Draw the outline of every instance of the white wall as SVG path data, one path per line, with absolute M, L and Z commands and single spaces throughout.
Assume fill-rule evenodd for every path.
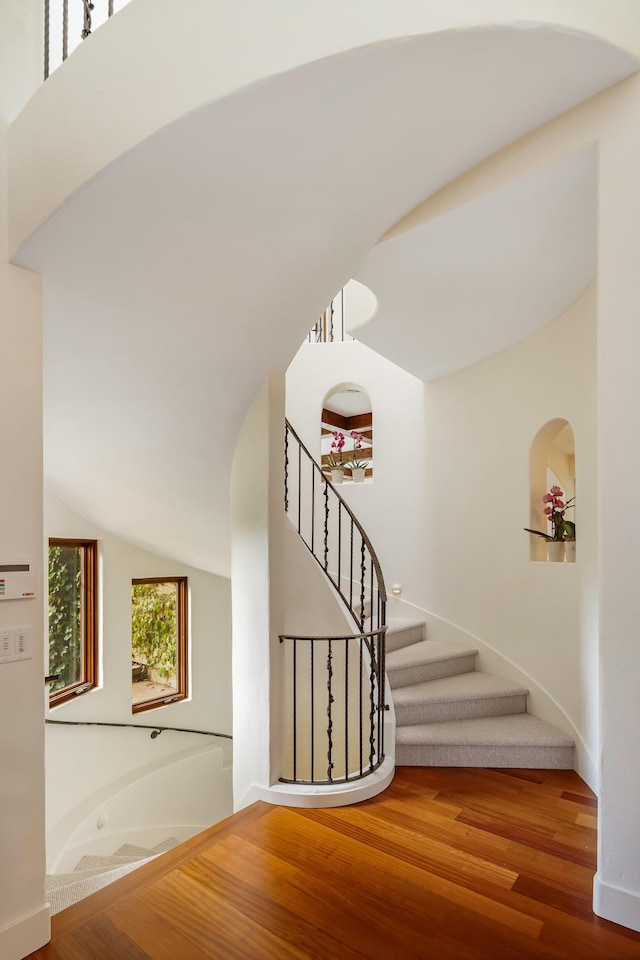
M 47 494 L 45 501 L 45 537 L 67 537 L 97 539 L 99 543 L 99 601 L 100 675 L 98 688 L 48 711 L 48 717 L 59 720 L 89 720 L 163 725 L 232 734 L 231 669 L 231 592 L 229 580 L 145 551 L 108 534 L 77 515 L 53 495 Z M 190 653 L 189 697 L 185 700 L 133 715 L 131 705 L 131 580 L 137 577 L 187 576 L 189 589 Z
M 0 602 L 0 628 L 27 624 L 31 630 L 31 660 L 0 665 L 0 956 L 5 960 L 17 960 L 44 944 L 49 939 L 49 911 L 44 899 L 44 734 L 42 554 L 42 472 L 41 299 L 39 277 L 7 264 L 7 127 L 38 82 L 33 53 L 40 60 L 39 31 L 43 9 L 37 0 L 4 0 L 0 7 L 0 405 L 3 411 L 2 466 L 0 473 L 0 557 L 5 560 L 30 558 L 35 565 L 38 599 Z
M 359 343 L 303 345 L 287 374 L 287 415 L 311 451 L 318 454 L 320 413 L 324 396 L 334 385 L 347 381 L 362 385 L 372 398 L 376 470 L 371 484 L 340 487 L 367 531 L 380 558 L 387 585 L 401 583 L 403 600 L 452 624 L 517 665 L 537 688 L 529 707 L 578 735 L 579 769 L 596 786 L 597 747 L 597 612 L 592 599 L 596 573 L 595 500 L 595 288 L 591 288 L 564 316 L 533 337 L 503 353 L 450 376 L 424 384 Z M 529 537 L 522 528 L 529 523 L 529 447 L 539 428 L 552 417 L 565 417 L 574 428 L 580 493 L 579 562 L 572 566 L 529 562 Z
M 637 543 L 640 532 L 640 380 L 638 376 L 640 281 L 636 254 L 640 220 L 640 189 L 637 176 L 640 159 L 640 131 L 632 119 L 640 109 L 640 82 L 624 83 L 609 114 L 606 132 L 600 142 L 599 258 L 598 305 L 598 395 L 600 583 L 600 652 L 602 707 L 600 716 L 602 743 L 602 792 L 599 816 L 599 859 L 594 894 L 594 908 L 603 916 L 640 930 L 640 833 L 637 826 L 640 804 L 640 762 L 636 741 L 640 723 L 640 646 L 639 642 L 640 604 Z
M 234 737 L 234 805 L 237 810 L 256 798 L 251 793 L 256 786 L 267 787 L 279 776 L 282 745 L 282 677 L 277 665 L 281 656 L 279 637 L 284 625 L 284 607 L 278 576 L 282 566 L 283 491 L 282 476 L 283 456 L 284 376 L 271 373 L 266 379 L 248 413 L 239 436 L 233 460 L 231 478 L 233 645 Z

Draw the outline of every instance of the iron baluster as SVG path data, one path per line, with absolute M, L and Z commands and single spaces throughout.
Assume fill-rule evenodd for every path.
M 332 641 L 328 638 L 327 673 L 327 683 L 328 697 L 327 714 L 328 718 L 327 735 L 328 748 L 327 755 L 328 764 L 327 771 L 327 778 L 330 783 L 333 779 L 333 739 L 332 741 L 333 729 L 332 706 L 334 699 L 332 689 L 333 667 L 332 661 L 333 657 L 332 650 Z
M 50 0 L 45 0 L 44 7 L 44 79 L 46 80 L 49 76 L 49 71 L 50 65 L 49 61 L 50 57 Z
M 86 39 L 91 33 L 92 19 L 91 12 L 94 8 L 94 3 L 90 0 L 82 0 L 84 9 L 83 12 L 83 28 L 81 35 L 82 39 Z
M 361 589 L 360 598 L 360 629 L 364 631 L 365 613 L 365 579 L 366 575 L 365 552 L 365 544 L 364 539 L 362 539 L 361 546 L 361 570 L 360 585 Z
M 293 779 L 297 780 L 297 641 L 293 640 L 293 695 L 292 699 L 293 703 Z
M 62 60 L 65 61 L 68 56 L 68 0 L 63 0 L 62 36 Z
M 360 776 L 363 776 L 363 694 L 362 690 L 363 686 L 363 639 L 360 639 L 360 646 L 359 673 L 359 748 L 360 770 Z
M 377 670 L 375 648 L 375 641 L 370 644 L 370 674 L 369 678 L 370 684 L 370 710 L 369 715 L 370 725 L 369 742 L 370 746 L 369 753 L 369 764 L 370 770 L 374 770 L 374 765 L 373 760 L 374 756 L 375 724 L 377 712 L 375 698 L 375 679 Z
M 287 513 L 289 504 L 288 493 L 288 468 L 289 460 L 288 456 L 289 436 L 289 427 L 288 423 L 285 423 L 285 433 L 284 456 L 284 505 L 285 513 Z
M 349 743 L 349 651 L 350 641 L 346 640 L 344 645 L 345 649 L 345 707 L 344 711 L 345 719 L 345 780 L 349 780 L 349 767 L 348 763 Z
M 299 453 L 298 460 L 298 523 L 297 528 L 299 535 L 301 532 L 301 504 L 302 498 L 301 475 L 301 466 L 302 450 L 300 446 L 297 453 Z
M 324 564 L 323 564 L 325 572 L 328 572 L 328 552 L 329 524 L 329 484 L 325 481 L 324 488 L 324 512 L 325 516 L 324 523 Z
M 310 667 L 311 687 L 311 720 L 310 724 L 311 746 L 311 780 L 314 781 L 314 770 L 315 748 L 314 725 L 315 714 L 314 703 L 314 654 L 315 642 L 311 641 L 311 663 Z

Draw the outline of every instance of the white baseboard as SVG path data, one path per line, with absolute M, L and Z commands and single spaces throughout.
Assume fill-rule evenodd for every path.
M 21 960 L 49 942 L 51 936 L 50 917 L 50 909 L 48 904 L 45 904 L 32 913 L 22 917 L 0 930 L 0 957 L 4 960 Z
M 640 895 L 624 889 L 616 887 L 601 880 L 600 874 L 596 873 L 594 878 L 593 897 L 593 910 L 598 916 L 636 931 L 640 932 Z

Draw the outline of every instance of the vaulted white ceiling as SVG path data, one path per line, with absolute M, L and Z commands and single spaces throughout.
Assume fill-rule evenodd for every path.
M 507 315 L 489 297 L 469 330 L 469 300 L 443 281 L 443 272 L 468 273 L 469 290 L 532 281 L 545 270 L 536 258 L 537 242 L 516 219 L 529 213 L 537 197 L 569 211 L 565 219 L 544 221 L 544 232 L 559 224 L 567 244 L 590 218 L 590 200 L 573 227 L 568 221 L 588 192 L 592 169 L 589 155 L 469 207 L 420 229 L 413 252 L 403 236 L 372 249 L 389 227 L 431 193 L 520 135 L 638 69 L 631 57 L 591 37 L 532 27 L 449 32 L 368 47 L 264 81 L 181 119 L 117 160 L 66 202 L 20 249 L 19 262 L 43 274 L 45 297 L 45 473 L 50 488 L 83 515 L 116 534 L 161 553 L 225 575 L 229 570 L 229 474 L 236 438 L 246 411 L 267 371 L 284 370 L 312 323 L 340 286 L 353 274 L 369 285 L 381 304 L 380 323 L 398 307 L 418 326 L 428 317 L 431 343 L 460 323 L 469 335 L 498 350 L 514 334 Z M 550 313 L 586 276 L 584 265 L 573 265 L 567 258 L 568 282 L 542 305 Z M 470 361 L 466 352 L 456 356 L 451 335 L 442 342 L 444 370 Z M 535 319 L 527 315 L 515 336 L 524 336 Z

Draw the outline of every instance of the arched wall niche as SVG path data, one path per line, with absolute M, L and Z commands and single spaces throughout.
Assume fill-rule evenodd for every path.
M 551 531 L 544 511 L 543 497 L 553 483 L 561 486 L 568 501 L 576 495 L 575 442 L 573 430 L 569 422 L 561 417 L 547 422 L 536 434 L 530 448 L 530 518 L 529 527 L 534 530 Z M 546 558 L 545 540 L 530 534 L 530 560 L 543 562 Z M 567 518 L 575 521 L 575 509 Z
M 365 482 L 373 480 L 373 414 L 370 396 L 363 386 L 355 383 L 343 382 L 332 387 L 326 394 L 322 404 L 320 445 L 321 449 L 321 462 L 325 473 L 329 474 L 330 469 L 327 463 L 330 454 L 334 431 L 339 431 L 345 436 L 345 444 L 342 451 L 342 460 L 346 461 L 353 457 L 361 461 L 366 461 Z M 355 440 L 351 437 L 352 431 L 358 433 L 362 438 L 360 450 L 355 449 Z M 350 482 L 352 478 L 351 470 L 346 468 L 344 480 Z

